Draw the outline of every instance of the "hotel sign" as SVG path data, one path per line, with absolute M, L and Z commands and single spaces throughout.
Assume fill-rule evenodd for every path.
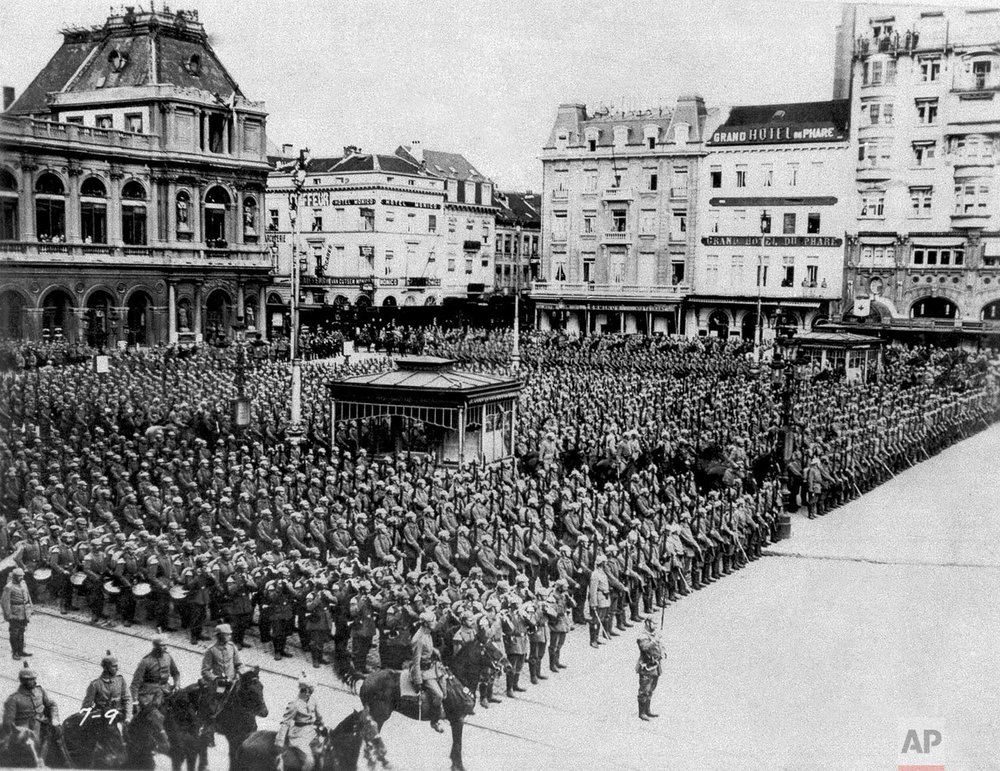
M 307 191 L 302 193 L 302 205 L 306 207 L 339 206 L 373 206 L 376 202 L 375 198 L 351 199 L 337 199 L 331 198 L 331 191 Z
M 833 248 L 840 247 L 844 244 L 842 238 L 817 236 L 704 236 L 701 240 L 704 246 L 742 246 L 765 247 Z
M 807 124 L 801 125 L 767 126 L 720 128 L 713 134 L 710 144 L 715 145 L 780 144 L 844 141 L 848 138 L 844 131 L 830 124 Z
M 387 199 L 381 199 L 381 204 L 387 206 L 436 210 L 440 210 L 442 206 L 436 203 L 432 203 L 412 201 Z

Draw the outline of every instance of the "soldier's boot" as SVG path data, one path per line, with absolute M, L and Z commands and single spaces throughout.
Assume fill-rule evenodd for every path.
M 646 702 L 644 698 L 640 696 L 637 701 L 638 701 L 638 712 L 639 718 L 643 721 L 648 721 L 649 719 L 646 714 Z
M 487 688 L 487 695 L 489 703 L 502 703 L 502 700 L 494 695 L 494 686 L 493 682 L 490 682 Z
M 485 709 L 489 709 L 488 689 L 486 683 L 480 683 L 479 688 L 480 706 Z
M 513 682 L 514 686 L 513 689 L 515 692 L 526 692 L 528 689 L 520 687 L 519 681 L 521 673 L 516 671 L 513 676 Z
M 558 673 L 559 669 L 558 664 L 558 657 L 555 651 L 549 649 L 549 667 L 550 671 L 554 673 Z
M 514 693 L 514 674 L 509 672 L 506 676 L 506 696 L 511 699 L 515 698 Z
M 538 678 L 536 670 L 538 662 L 531 660 L 528 662 L 529 668 L 529 674 L 530 682 L 533 686 L 538 684 Z
M 645 700 L 645 713 L 648 718 L 656 718 L 660 715 L 651 712 L 650 705 L 651 701 L 651 697 L 647 697 Z
M 568 665 L 562 664 L 561 659 L 561 648 L 556 655 L 556 665 L 560 670 L 569 668 Z
M 539 654 L 539 658 L 535 662 L 535 675 L 538 680 L 548 680 L 547 676 L 542 674 L 542 660 L 541 658 L 542 654 Z

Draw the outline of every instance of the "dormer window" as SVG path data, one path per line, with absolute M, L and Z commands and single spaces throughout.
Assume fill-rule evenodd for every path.
M 773 115 L 771 121 L 780 121 L 784 119 L 786 114 L 785 110 L 777 110 Z
M 108 61 L 112 71 L 118 73 L 124 70 L 128 62 L 128 55 L 113 49 L 108 56 Z
M 201 60 L 199 54 L 192 54 L 188 59 L 185 65 L 185 67 L 190 75 L 199 77 L 201 69 Z
M 679 123 L 674 126 L 674 142 L 678 145 L 683 145 L 688 144 L 690 132 L 690 125 L 685 123 Z
M 613 140 L 615 147 L 623 147 L 627 144 L 629 131 L 627 126 L 618 126 L 613 129 Z
M 596 152 L 599 138 L 599 130 L 591 128 L 586 130 L 585 137 L 588 151 L 592 152 Z
M 658 140 L 659 130 L 657 126 L 646 126 L 644 129 L 644 138 L 647 149 L 651 150 L 655 150 L 657 141 Z

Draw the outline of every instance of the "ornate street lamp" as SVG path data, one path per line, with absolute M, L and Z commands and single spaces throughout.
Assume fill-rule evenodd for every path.
M 520 332 L 519 313 L 519 303 L 521 287 L 520 284 L 520 275 L 521 269 L 519 260 L 520 244 L 522 229 L 521 225 L 517 224 L 515 228 L 515 234 L 514 251 L 513 255 L 515 276 L 514 281 L 514 306 L 513 335 L 511 359 L 512 366 L 515 371 L 519 369 L 520 365 L 519 336 Z
M 788 469 L 794 452 L 794 438 L 792 427 L 794 400 L 797 388 L 797 366 L 800 360 L 791 357 L 791 346 L 796 330 L 795 325 L 785 325 L 780 317 L 776 332 L 776 346 L 770 366 L 778 377 L 776 384 L 781 386 L 781 422 L 779 429 L 776 451 L 780 456 L 780 478 L 782 501 L 782 510 L 776 518 L 776 540 L 782 540 L 791 536 L 791 514 L 794 510 L 792 503 Z
M 292 237 L 292 245 L 293 257 L 291 267 L 291 321 L 290 344 L 291 374 L 292 378 L 291 391 L 290 420 L 287 432 L 288 439 L 295 455 L 298 451 L 298 446 L 305 434 L 301 412 L 301 365 L 299 357 L 300 250 L 301 219 L 298 215 L 301 194 L 307 178 L 307 169 L 312 157 L 308 148 L 303 148 L 295 161 L 282 170 L 292 170 L 293 191 L 289 194 L 289 211 L 293 228 Z

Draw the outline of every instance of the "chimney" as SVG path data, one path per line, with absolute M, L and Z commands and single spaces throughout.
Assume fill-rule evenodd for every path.
M 413 140 L 407 148 L 409 153 L 416 161 L 422 165 L 424 164 L 423 148 L 420 140 Z
M 287 143 L 281 145 L 281 154 L 283 158 L 291 158 L 293 155 L 293 146 L 291 143 Z
M 15 88 L 8 86 L 3 86 L 2 111 L 6 111 L 11 107 L 15 100 Z

